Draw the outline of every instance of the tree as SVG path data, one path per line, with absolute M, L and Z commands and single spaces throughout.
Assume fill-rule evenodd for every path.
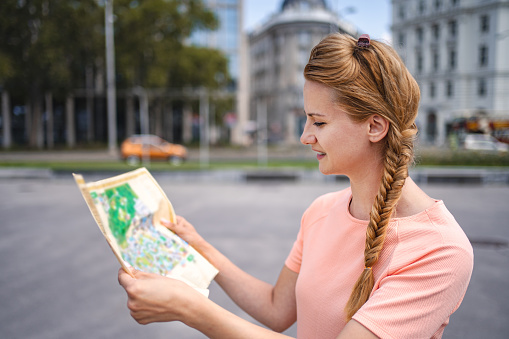
M 67 1 L 33 0 L 5 0 L 0 3 L 0 81 L 5 90 L 26 101 L 27 111 L 26 121 L 29 146 L 42 147 L 42 112 L 43 98 L 46 92 L 56 92 L 63 97 L 77 87 L 84 87 L 85 67 L 94 63 L 96 57 L 101 49 L 100 41 L 101 35 L 101 12 L 95 0 Z
M 17 102 L 25 102 L 27 108 L 25 118 L 29 146 L 42 147 L 44 142 L 42 113 L 45 99 L 51 101 L 54 94 L 62 101 L 67 98 L 67 107 L 71 107 L 72 96 L 76 89 L 90 87 L 90 74 L 104 72 L 104 9 L 102 0 L 0 0 L 0 88 L 12 95 Z M 117 86 L 128 91 L 139 86 L 147 88 L 190 87 L 201 87 L 218 88 L 228 82 L 227 59 L 218 51 L 190 46 L 185 42 L 196 29 L 215 29 L 218 23 L 213 13 L 205 8 L 202 0 L 114 0 L 117 79 Z M 74 130 L 70 115 L 67 120 L 72 124 L 67 127 L 68 134 Z
M 187 43 L 191 34 L 197 30 L 210 30 L 218 28 L 218 22 L 214 14 L 204 6 L 201 0 L 157 0 L 145 1 L 115 0 L 115 39 L 117 63 L 118 86 L 133 94 L 138 87 L 150 89 L 165 89 L 169 92 L 185 88 L 189 89 L 205 88 L 216 89 L 227 85 L 229 80 L 227 58 L 219 51 L 202 47 L 196 47 Z M 170 101 L 161 94 L 158 99 L 152 98 L 150 103 L 153 107 L 153 115 L 150 119 L 155 132 L 171 140 L 180 139 L 171 132 L 175 130 L 173 124 L 179 125 L 182 120 L 187 121 L 191 113 L 184 107 L 191 107 L 184 99 Z M 126 102 L 126 134 L 132 133 L 134 129 L 133 99 L 128 95 Z M 182 110 L 182 114 L 188 117 L 173 116 L 175 110 Z
M 213 13 L 205 8 L 202 1 L 196 0 L 154 0 L 148 1 L 116 0 L 114 10 L 117 17 L 115 24 L 115 39 L 119 80 L 119 86 L 128 88 L 140 86 L 150 88 L 157 88 L 191 86 L 195 87 L 199 86 L 214 87 L 220 86 L 227 78 L 227 62 L 225 56 L 214 50 L 194 47 L 186 44 L 186 40 L 196 29 L 214 29 L 218 27 L 218 22 Z

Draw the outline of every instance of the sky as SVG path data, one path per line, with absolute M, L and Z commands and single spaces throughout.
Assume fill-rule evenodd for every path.
M 373 39 L 391 40 L 390 28 L 391 16 L 390 0 L 326 0 L 328 6 L 337 12 L 339 10 L 340 16 L 352 23 L 364 33 L 368 33 Z M 283 0 L 244 0 L 244 30 L 250 31 L 258 25 L 264 23 L 271 15 L 280 11 Z M 355 8 L 355 13 L 349 13 L 349 7 Z

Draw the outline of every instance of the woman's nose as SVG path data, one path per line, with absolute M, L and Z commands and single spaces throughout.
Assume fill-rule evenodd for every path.
M 312 144 L 316 142 L 316 137 L 308 131 L 307 127 L 305 127 L 303 132 L 300 138 L 301 143 L 305 145 Z

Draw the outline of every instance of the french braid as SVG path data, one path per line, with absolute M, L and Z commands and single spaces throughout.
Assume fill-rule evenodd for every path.
M 356 40 L 349 36 L 336 33 L 325 38 L 312 50 L 309 61 L 304 71 L 304 75 L 307 80 L 319 82 L 336 91 L 338 103 L 353 121 L 364 121 L 375 113 L 389 120 L 389 129 L 384 141 L 383 171 L 378 192 L 373 203 L 367 228 L 364 256 L 365 267 L 354 286 L 345 310 L 348 321 L 368 299 L 373 288 L 374 282 L 373 267 L 377 262 L 383 247 L 388 225 L 401 194 L 403 186 L 408 175 L 408 167 L 413 160 L 413 144 L 417 129 L 415 122 L 420 94 L 418 86 L 395 51 L 386 44 L 372 40 L 369 48 L 357 48 Z

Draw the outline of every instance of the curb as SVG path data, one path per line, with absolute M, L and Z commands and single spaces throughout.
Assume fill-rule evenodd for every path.
M 54 177 L 54 173 L 51 169 L 37 168 L 22 168 L 10 167 L 8 168 L 0 168 L 0 179 L 50 179 Z
M 263 168 L 247 170 L 215 170 L 170 172 L 152 171 L 155 178 L 183 182 L 187 181 L 198 182 L 224 182 L 269 183 L 284 182 L 288 183 L 307 182 L 320 182 L 349 181 L 345 176 L 324 176 L 318 170 L 278 169 L 270 169 Z M 494 184 L 509 185 L 509 169 L 493 168 L 437 168 L 415 168 L 410 170 L 410 175 L 416 183 L 425 184 Z M 70 171 L 54 171 L 50 169 L 38 168 L 0 168 L 0 179 L 41 179 L 45 180 L 57 178 L 72 178 Z M 98 171 L 91 171 L 83 173 L 91 180 L 97 180 L 119 174 L 118 172 Z

